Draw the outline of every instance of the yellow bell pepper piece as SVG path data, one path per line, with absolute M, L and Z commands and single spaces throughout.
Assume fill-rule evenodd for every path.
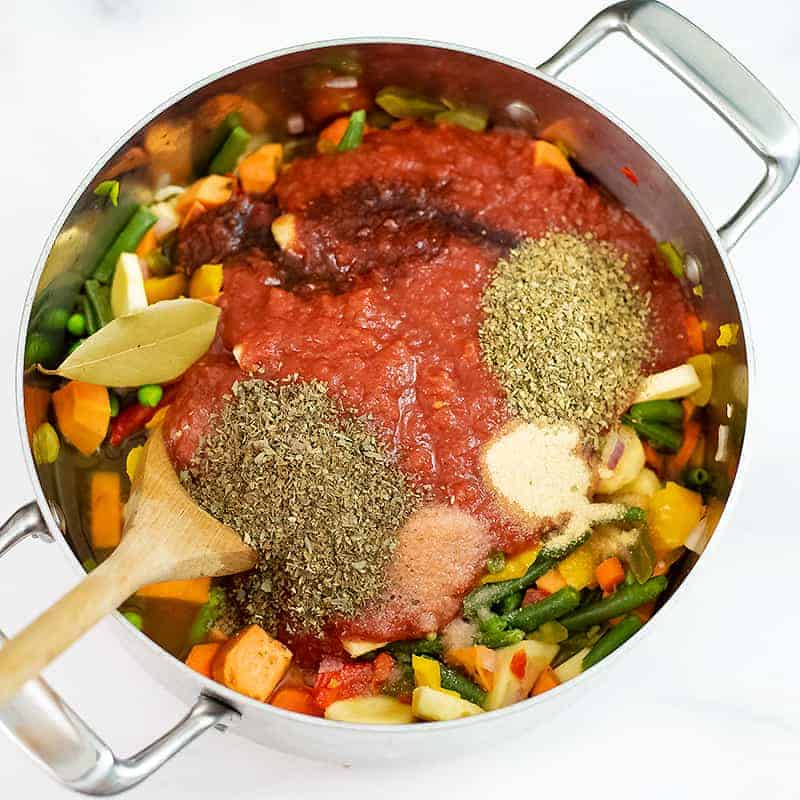
M 694 368 L 699 380 L 701 384 L 700 388 L 691 395 L 689 399 L 697 406 L 703 406 L 707 405 L 711 397 L 713 385 L 713 360 L 711 355 L 707 354 L 701 354 L 689 358 L 688 363 Z
M 532 564 L 539 552 L 539 548 L 535 547 L 524 551 L 506 560 L 504 567 L 501 571 L 484 575 L 479 583 L 484 584 L 497 582 L 520 577 L 525 574 L 530 565 Z
M 588 543 L 584 543 L 559 563 L 558 570 L 568 585 L 578 590 L 582 589 L 595 583 L 595 570 L 597 562 L 593 552 Z
M 414 673 L 415 685 L 430 688 L 452 696 L 460 697 L 460 695 L 454 691 L 441 688 L 441 670 L 439 662 L 430 658 L 412 655 L 412 668 Z
M 673 482 L 667 482 L 666 486 L 654 494 L 651 500 L 648 516 L 651 541 L 657 552 L 666 552 L 684 545 L 689 534 L 701 520 L 704 508 L 701 495 Z
M 719 335 L 716 341 L 717 345 L 721 347 L 729 347 L 733 346 L 737 343 L 740 326 L 735 323 L 726 323 L 719 326 Z
M 144 281 L 145 293 L 147 298 L 148 304 L 152 304 L 164 300 L 176 299 L 186 294 L 187 290 L 187 279 L 185 275 L 181 273 L 176 273 L 163 277 L 159 277 L 149 278 Z
M 221 264 L 204 264 L 196 270 L 192 274 L 189 284 L 189 297 L 197 299 L 201 299 L 218 295 L 222 289 L 223 279 L 223 268 Z
M 129 452 L 126 458 L 126 472 L 131 482 L 132 482 L 142 455 L 143 445 L 132 448 Z

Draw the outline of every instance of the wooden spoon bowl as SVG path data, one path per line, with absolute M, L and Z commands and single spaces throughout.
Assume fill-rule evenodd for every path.
M 180 483 L 168 456 L 161 429 L 152 431 L 144 448 L 126 507 L 122 541 L 110 557 L 84 578 L 81 582 L 0 649 L 0 707 L 27 682 L 105 616 L 145 585 L 170 580 L 180 580 L 227 575 L 247 570 L 255 565 L 258 555 L 229 527 L 219 522 L 196 505 Z

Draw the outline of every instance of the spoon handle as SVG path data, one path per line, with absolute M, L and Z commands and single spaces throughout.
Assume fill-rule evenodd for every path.
M 114 610 L 143 585 L 159 579 L 159 575 L 151 576 L 153 570 L 149 559 L 143 557 L 132 538 L 128 547 L 124 541 L 110 557 L 88 575 L 76 586 L 14 637 L 0 647 L 0 706 L 4 705 L 18 690 L 106 615 Z

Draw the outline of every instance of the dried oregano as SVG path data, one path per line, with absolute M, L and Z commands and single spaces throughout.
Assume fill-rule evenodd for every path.
M 479 331 L 483 357 L 506 389 L 511 410 L 528 421 L 567 422 L 577 424 L 590 442 L 596 444 L 599 436 L 624 409 L 637 387 L 649 349 L 649 297 L 632 285 L 626 267 L 626 258 L 607 244 L 590 237 L 552 232 L 537 240 L 528 239 L 497 264 L 495 275 L 485 291 L 482 304 L 486 317 Z
M 181 477 L 193 497 L 206 511 L 232 527 L 260 554 L 256 570 L 236 579 L 232 598 L 242 622 L 256 622 L 273 631 L 280 625 L 290 632 L 319 632 L 331 617 L 352 615 L 382 592 L 386 568 L 396 547 L 398 530 L 420 501 L 371 429 L 370 419 L 345 412 L 328 394 L 325 383 L 299 381 L 273 382 L 254 379 L 236 383 L 229 399 Z

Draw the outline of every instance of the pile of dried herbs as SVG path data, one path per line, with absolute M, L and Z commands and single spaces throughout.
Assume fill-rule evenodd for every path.
M 242 622 L 255 622 L 272 631 L 320 633 L 327 620 L 338 615 L 351 616 L 383 590 L 385 571 L 397 542 L 397 532 L 421 500 L 370 429 L 369 420 L 346 413 L 328 396 L 325 383 L 299 381 L 273 382 L 254 379 L 236 383 L 228 401 L 181 477 L 192 497 L 210 514 L 234 528 L 261 556 L 256 570 L 236 579 L 232 598 Z
M 537 240 L 528 239 L 498 263 L 495 274 L 482 299 L 486 317 L 479 332 L 483 357 L 506 389 L 511 410 L 528 421 L 567 422 L 578 425 L 592 445 L 626 407 L 641 380 L 643 364 L 650 350 L 648 296 L 631 284 L 626 268 L 626 259 L 612 247 L 589 236 L 552 232 Z

